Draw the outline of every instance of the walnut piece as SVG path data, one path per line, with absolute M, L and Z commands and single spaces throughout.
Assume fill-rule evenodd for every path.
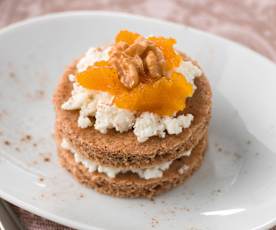
M 163 54 L 161 50 L 153 45 L 153 46 L 150 47 L 150 48 L 154 53 L 157 59 L 157 62 L 159 66 L 161 73 L 160 72 L 161 76 L 165 76 L 166 74 L 165 63 L 165 59 Z
M 145 70 L 142 58 L 140 56 L 136 55 L 132 58 L 132 61 L 134 65 L 135 65 L 138 71 L 139 75 L 144 76 L 146 74 L 145 71 Z
M 123 51 L 128 48 L 128 44 L 126 42 L 120 41 L 122 42 L 117 43 L 115 49 L 117 49 L 117 51 Z
M 119 51 L 112 54 L 109 61 L 113 67 L 114 66 L 117 69 L 119 77 L 120 80 L 122 84 L 128 88 L 132 88 L 136 86 L 139 82 L 139 76 L 136 64 L 126 55 L 122 52 Z
M 142 37 L 140 37 L 136 39 L 132 45 L 127 48 L 125 52 L 129 55 L 132 56 L 138 55 L 138 56 L 142 55 L 149 46 L 149 41 Z
M 152 50 L 149 50 L 145 58 L 145 64 L 146 64 L 149 75 L 155 78 L 157 78 L 161 77 L 161 69 L 159 65 L 158 64 L 158 60 L 156 56 Z
M 118 72 L 119 78 L 122 84 L 127 88 L 131 89 L 138 85 L 140 81 L 139 76 L 145 76 L 153 79 L 157 79 L 161 77 L 166 75 L 165 66 L 165 59 L 161 50 L 154 45 L 154 43 L 148 40 L 143 37 L 138 37 L 132 45 L 128 45 L 128 44 L 124 42 L 120 42 L 113 46 L 110 54 L 110 58 L 109 62 Z

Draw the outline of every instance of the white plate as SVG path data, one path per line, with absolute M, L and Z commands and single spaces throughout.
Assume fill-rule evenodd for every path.
M 57 222 L 80 229 L 214 229 L 253 229 L 266 228 L 275 223 L 276 211 L 276 147 L 275 143 L 276 139 L 276 66 L 255 52 L 229 41 L 196 30 L 171 23 L 142 17 L 106 12 L 84 12 L 52 15 L 31 20 L 8 27 L 0 32 L 0 108 L 1 112 L 0 121 L 0 196 L 21 207 Z M 147 35 L 154 34 L 175 37 L 178 42 L 177 47 L 198 60 L 209 78 L 213 89 L 213 116 L 209 133 L 210 140 L 208 152 L 202 168 L 184 185 L 151 201 L 140 199 L 133 200 L 112 198 L 97 193 L 80 185 L 64 170 L 58 165 L 53 138 L 54 115 L 51 97 L 58 80 L 66 65 L 81 54 L 90 46 L 109 42 L 122 27 Z M 31 140 L 19 140 L 27 134 L 32 136 Z M 50 162 L 44 162 L 45 158 L 50 157 Z

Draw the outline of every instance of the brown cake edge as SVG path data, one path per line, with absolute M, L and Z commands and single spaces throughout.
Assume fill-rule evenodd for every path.
M 62 123 L 61 125 L 57 120 L 56 125 L 56 133 L 57 145 L 59 140 L 63 138 L 67 139 L 78 153 L 88 159 L 102 165 L 109 167 L 118 167 L 125 168 L 134 167 L 132 168 L 150 167 L 170 160 L 174 160 L 178 158 L 184 152 L 194 148 L 206 134 L 208 131 L 208 123 L 203 125 L 196 130 L 194 134 L 184 143 L 179 145 L 172 149 L 168 149 L 164 148 L 160 154 L 153 155 L 135 154 L 130 155 L 128 154 L 114 154 L 111 152 L 103 151 L 99 154 L 98 152 L 92 153 L 94 152 L 89 151 L 81 146 L 77 145 L 74 141 L 74 137 L 69 135 L 65 132 L 64 132 L 62 128 Z
M 151 198 L 159 194 L 169 190 L 184 182 L 201 166 L 207 146 L 207 134 L 206 134 L 199 143 L 193 150 L 191 155 L 188 157 L 183 157 L 174 161 L 168 170 L 165 171 L 163 177 L 147 180 L 139 178 L 135 173 L 120 174 L 115 178 L 110 178 L 101 173 L 91 173 L 82 165 L 75 162 L 72 154 L 68 151 L 58 147 L 58 154 L 61 165 L 65 168 L 81 183 L 96 190 L 98 192 L 117 197 L 124 197 L 135 198 L 142 197 Z M 190 168 L 181 175 L 178 171 L 183 164 L 188 165 Z

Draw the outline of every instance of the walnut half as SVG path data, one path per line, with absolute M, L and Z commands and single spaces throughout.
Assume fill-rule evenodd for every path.
M 135 40 L 133 44 L 129 46 L 126 42 L 120 42 L 113 46 L 110 55 L 110 59 L 109 61 L 112 66 L 117 69 L 121 83 L 126 87 L 130 89 L 138 85 L 140 81 L 139 76 L 145 76 L 150 78 L 155 79 L 165 76 L 165 60 L 163 54 L 160 49 L 155 46 L 154 43 L 142 37 L 140 37 Z
M 119 78 L 121 82 L 125 87 L 130 88 L 134 88 L 139 82 L 139 76 L 136 65 L 132 61 L 129 57 L 125 55 L 121 52 L 122 53 L 117 52 L 111 56 L 109 61 L 113 67 L 115 67 L 118 72 Z

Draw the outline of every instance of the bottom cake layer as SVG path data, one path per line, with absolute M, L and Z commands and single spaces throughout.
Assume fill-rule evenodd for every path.
M 170 167 L 166 170 L 161 178 L 148 179 L 148 180 L 140 178 L 137 174 L 129 172 L 120 174 L 113 178 L 108 177 L 106 174 L 95 172 L 90 172 L 81 164 L 76 162 L 72 153 L 71 152 L 60 147 L 60 140 L 57 140 L 58 148 L 58 154 L 61 165 L 74 175 L 77 180 L 101 193 L 119 197 L 144 197 L 151 198 L 176 186 L 182 183 L 194 173 L 200 166 L 203 160 L 205 150 L 207 146 L 207 133 L 202 140 L 194 147 L 190 156 L 188 157 L 184 157 L 174 160 Z

